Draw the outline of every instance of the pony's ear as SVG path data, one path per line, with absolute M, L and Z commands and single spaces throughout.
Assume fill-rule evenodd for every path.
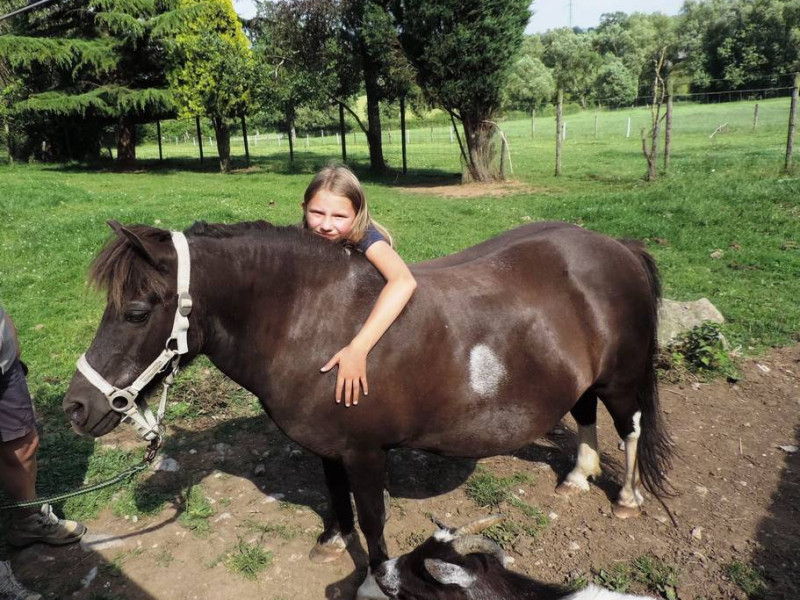
M 148 263 L 157 268 L 159 267 L 159 263 L 147 247 L 145 243 L 134 233 L 120 224 L 120 223 L 114 220 L 108 220 L 107 223 L 118 236 L 127 240 Z
M 466 589 L 472 586 L 476 582 L 477 577 L 466 569 L 458 565 L 437 559 L 424 559 L 424 565 L 426 570 L 435 580 L 442 584 L 449 585 L 456 585 L 462 588 Z

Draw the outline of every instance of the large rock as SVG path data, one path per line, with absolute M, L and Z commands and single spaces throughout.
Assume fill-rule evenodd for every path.
M 696 301 L 681 302 L 663 299 L 659 313 L 658 343 L 663 347 L 682 333 L 690 330 L 704 322 L 724 323 L 724 317 L 716 307 L 706 298 L 702 298 Z

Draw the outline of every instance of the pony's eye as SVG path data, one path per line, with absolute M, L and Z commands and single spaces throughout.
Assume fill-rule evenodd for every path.
M 130 311 L 125 314 L 125 318 L 127 322 L 134 323 L 142 323 L 148 319 L 150 313 L 147 311 Z

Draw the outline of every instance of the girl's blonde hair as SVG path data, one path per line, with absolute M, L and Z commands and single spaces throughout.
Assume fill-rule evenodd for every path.
M 358 178 L 347 166 L 336 163 L 331 163 L 316 174 L 305 191 L 303 203 L 303 228 L 308 228 L 306 217 L 306 207 L 311 200 L 319 191 L 324 190 L 336 195 L 348 198 L 352 203 L 356 216 L 351 230 L 346 241 L 356 244 L 362 240 L 371 224 L 385 239 L 393 247 L 393 239 L 388 230 L 373 219 L 370 215 L 366 198 Z

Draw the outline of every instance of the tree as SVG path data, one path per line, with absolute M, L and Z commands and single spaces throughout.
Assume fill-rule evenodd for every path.
M 150 120 L 173 113 L 172 97 L 166 86 L 164 48 L 153 32 L 166 8 L 160 2 L 133 0 L 76 0 L 67 6 L 60 4 L 31 15 L 21 22 L 14 34 L 0 36 L 0 59 L 9 66 L 18 83 L 14 102 L 9 108 L 10 116 L 26 120 L 26 133 L 33 143 L 17 150 L 31 152 L 43 144 L 55 158 L 79 158 L 98 156 L 103 125 L 116 123 L 118 159 L 124 163 L 135 159 L 134 127 L 137 122 Z
M 512 66 L 504 91 L 505 96 L 504 107 L 519 110 L 530 111 L 536 107 L 552 99 L 555 92 L 555 84 L 550 71 L 539 58 L 543 51 L 539 36 L 532 36 L 525 38 L 519 56 Z
M 289 133 L 290 160 L 293 160 L 293 139 L 295 126 L 300 108 L 323 110 L 335 102 L 343 102 L 353 96 L 359 88 L 358 81 L 360 76 L 355 57 L 346 53 L 341 41 L 341 8 L 338 0 L 278 0 L 258 3 L 258 16 L 251 25 L 254 39 L 254 51 L 259 75 L 256 94 L 262 106 L 279 113 Z
M 182 117 L 204 116 L 212 121 L 215 133 L 221 172 L 230 172 L 230 137 L 231 119 L 245 114 L 252 101 L 252 86 L 254 63 L 248 40 L 245 36 L 231 0 L 178 0 L 178 10 L 195 12 L 193 18 L 184 20 L 177 25 L 177 34 L 170 50 L 172 64 L 168 78 Z
M 353 54 L 359 58 L 366 96 L 368 126 L 364 129 L 369 145 L 371 170 L 379 172 L 386 169 L 382 148 L 382 131 L 380 115 L 380 102 L 396 100 L 407 95 L 412 88 L 414 75 L 398 41 L 396 25 L 384 2 L 380 0 L 343 0 L 343 39 Z
M 496 126 L 491 120 L 502 103 L 502 90 L 506 84 L 510 68 L 521 44 L 524 30 L 530 15 L 528 0 L 393 0 L 392 9 L 400 29 L 400 40 L 407 55 L 417 70 L 418 81 L 429 102 L 444 109 L 462 124 L 466 146 L 462 153 L 469 177 L 475 181 L 486 181 L 497 176 L 490 168 L 493 152 L 491 141 Z
M 636 79 L 620 60 L 613 57 L 608 57 L 603 65 L 599 70 L 594 85 L 594 95 L 598 102 L 615 108 L 624 105 L 629 105 L 635 101 L 638 92 Z
M 561 28 L 549 31 L 543 35 L 542 40 L 544 45 L 543 60 L 544 64 L 551 68 L 557 89 L 561 89 L 579 102 L 585 109 L 588 96 L 592 91 L 598 67 L 601 63 L 601 57 L 592 49 L 592 37 L 587 34 L 577 34 L 569 28 Z

